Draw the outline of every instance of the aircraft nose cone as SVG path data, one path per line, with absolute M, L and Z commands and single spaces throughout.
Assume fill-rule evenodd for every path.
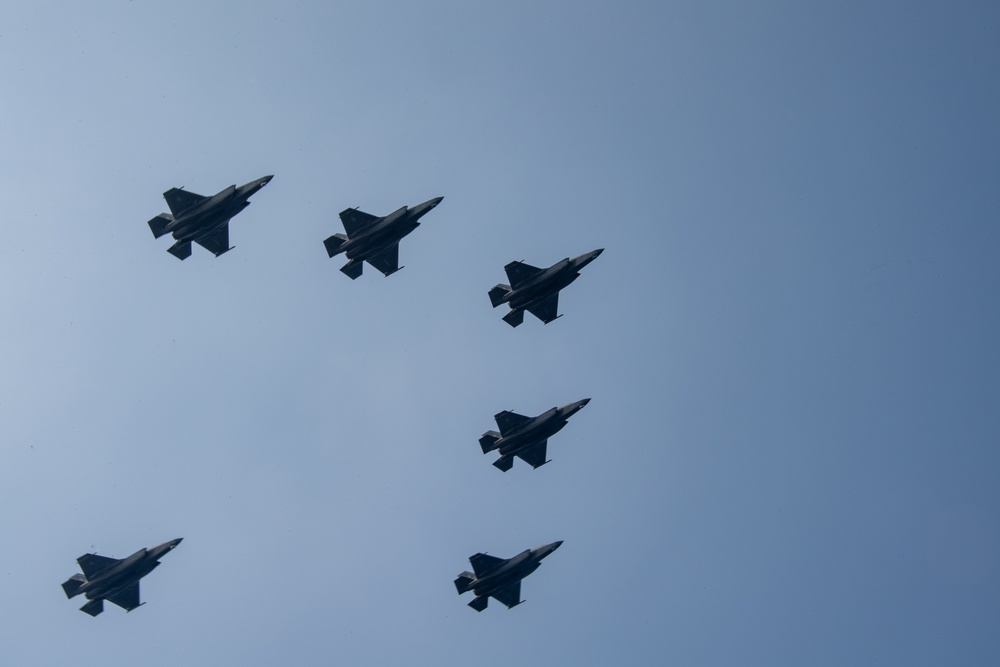
M 563 541 L 560 540 L 547 545 L 543 549 L 542 556 L 543 558 L 549 555 L 557 549 L 562 545 Z
M 583 254 L 573 259 L 578 269 L 582 268 L 590 263 L 598 257 L 605 249 L 602 248 Z
M 183 538 L 178 538 L 168 543 L 171 548 L 173 548 L 177 546 L 182 542 Z
M 581 408 L 586 406 L 591 400 L 591 398 L 586 398 L 579 401 L 578 402 L 578 406 Z
M 273 179 L 273 175 L 268 175 L 266 176 L 261 178 L 260 181 L 261 186 L 263 186 L 267 184 Z
M 443 199 L 443 195 L 438 197 L 434 198 L 428 202 L 430 204 L 430 208 L 436 207 Z

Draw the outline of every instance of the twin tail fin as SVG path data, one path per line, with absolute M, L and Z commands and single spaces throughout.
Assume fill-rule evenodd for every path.
M 147 222 L 155 238 L 159 238 L 168 233 L 167 228 L 170 223 L 173 222 L 173 217 L 166 213 L 162 213 Z
M 340 248 L 348 239 L 348 237 L 341 233 L 337 233 L 324 240 L 324 246 L 325 246 L 329 257 L 331 258 L 340 252 Z
M 88 580 L 81 574 L 75 574 L 61 585 L 68 599 L 71 598 L 79 594 L 79 588 Z
M 464 570 L 454 581 L 455 586 L 459 595 L 471 590 L 471 585 L 475 578 L 475 574 Z
M 497 448 L 496 442 L 502 437 L 500 433 L 495 431 L 490 430 L 483 434 L 479 440 L 483 453 L 485 454 Z
M 504 284 L 498 284 L 491 289 L 488 294 L 493 307 L 495 308 L 500 305 L 507 294 L 511 292 L 511 286 Z

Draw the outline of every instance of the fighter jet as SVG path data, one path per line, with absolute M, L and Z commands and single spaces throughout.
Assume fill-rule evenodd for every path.
M 494 598 L 509 608 L 519 605 L 524 601 L 520 599 L 520 586 L 521 580 L 536 570 L 540 565 L 542 560 L 561 545 L 562 540 L 553 543 L 527 550 L 507 560 L 479 553 L 469 557 L 474 573 L 464 571 L 453 581 L 459 594 L 472 590 L 475 598 L 467 605 L 480 612 L 487 607 L 489 596 Z
M 437 197 L 411 208 L 404 206 L 387 216 L 379 217 L 361 211 L 356 208 L 346 209 L 339 214 L 346 234 L 336 233 L 323 241 L 330 258 L 343 252 L 349 260 L 340 270 L 353 280 L 362 275 L 364 260 L 387 276 L 401 269 L 398 263 L 398 245 L 400 240 L 419 226 L 419 219 L 438 205 L 444 197 Z
M 515 328 L 523 322 L 524 310 L 529 311 L 545 324 L 558 318 L 558 294 L 561 289 L 569 285 L 579 276 L 579 272 L 602 253 L 604 249 L 598 249 L 573 258 L 566 258 L 546 269 L 541 269 L 519 261 L 509 263 L 504 268 L 511 285 L 498 284 L 489 291 L 489 296 L 494 308 L 503 303 L 508 303 L 511 309 L 502 319 Z
M 116 559 L 94 554 L 86 554 L 77 559 L 83 573 L 74 575 L 61 585 L 69 599 L 82 594 L 89 600 L 80 610 L 92 616 L 96 616 L 103 612 L 103 603 L 105 599 L 129 611 L 141 606 L 140 597 L 139 580 L 160 565 L 159 560 L 181 543 L 182 537 L 150 548 L 141 549 L 125 559 Z
M 232 185 L 211 197 L 202 196 L 179 188 L 174 188 L 162 194 L 172 214 L 163 213 L 150 220 L 148 224 L 155 238 L 171 233 L 176 241 L 167 251 L 183 261 L 191 255 L 191 240 L 218 256 L 234 248 L 229 246 L 229 220 L 250 205 L 249 198 L 267 184 L 274 176 L 268 175 L 241 186 Z
M 566 425 L 569 418 L 589 403 L 590 399 L 586 398 L 575 402 L 551 409 L 535 417 L 527 417 L 511 411 L 503 411 L 494 416 L 500 432 L 488 430 L 479 440 L 484 454 L 498 449 L 501 457 L 492 464 L 505 473 L 512 467 L 515 455 L 535 468 L 547 463 L 546 456 L 547 439 L 558 432 Z

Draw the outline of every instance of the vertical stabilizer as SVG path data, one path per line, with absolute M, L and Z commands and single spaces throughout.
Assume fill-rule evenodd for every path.
M 503 303 L 504 298 L 511 290 L 511 286 L 504 284 L 498 284 L 489 291 L 489 297 L 494 308 Z
M 67 598 L 71 598 L 79 594 L 79 588 L 86 583 L 85 577 L 81 574 L 75 574 L 62 584 L 63 589 L 66 594 Z
M 159 238 L 168 233 L 167 228 L 170 223 L 173 222 L 173 216 L 163 213 L 148 221 L 148 224 L 155 238 Z
M 459 594 L 462 594 L 471 589 L 471 584 L 475 579 L 475 575 L 469 571 L 464 571 L 453 581 Z
M 330 258 L 341 252 L 340 248 L 348 239 L 344 234 L 337 233 L 324 240 L 324 244 Z
M 490 430 L 483 434 L 479 440 L 482 449 L 484 454 L 496 449 L 496 442 L 501 438 L 501 434 L 495 431 Z

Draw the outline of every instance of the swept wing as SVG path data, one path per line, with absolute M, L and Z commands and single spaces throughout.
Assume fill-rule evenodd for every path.
M 495 420 L 502 435 L 503 435 L 529 421 L 532 418 L 510 411 L 503 411 L 495 415 Z
M 520 594 L 520 589 L 521 581 L 515 583 L 491 593 L 491 596 L 509 608 L 516 606 L 521 603 Z
M 504 268 L 512 288 L 516 289 L 523 284 L 542 272 L 544 270 L 519 261 L 515 261 L 507 264 Z
M 86 554 L 76 559 L 88 581 L 102 571 L 120 562 L 120 560 L 95 554 Z
M 229 220 L 225 220 L 224 226 L 212 234 L 194 239 L 197 243 L 217 256 L 222 254 L 230 249 L 229 240 Z
M 477 577 L 480 577 L 491 570 L 503 564 L 507 560 L 480 553 L 470 557 L 470 562 Z
M 370 225 L 379 219 L 378 217 L 361 211 L 357 209 L 347 209 L 338 214 L 344 226 L 345 231 L 348 237 L 352 237 L 359 231 Z
M 546 463 L 547 440 L 543 440 L 538 444 L 524 451 L 517 453 L 517 456 L 533 467 L 536 468 Z
M 133 584 L 118 590 L 104 598 L 128 611 L 130 611 L 141 605 L 139 583 L 138 581 Z
M 185 211 L 190 209 L 210 199 L 211 198 L 178 188 L 173 188 L 163 194 L 167 204 L 171 212 L 175 218 Z
M 546 324 L 558 318 L 558 292 L 526 309 L 532 314 Z
M 398 242 L 392 244 L 390 247 L 378 254 L 367 258 L 368 263 L 382 273 L 387 276 L 399 270 L 398 259 L 398 251 L 399 249 Z

